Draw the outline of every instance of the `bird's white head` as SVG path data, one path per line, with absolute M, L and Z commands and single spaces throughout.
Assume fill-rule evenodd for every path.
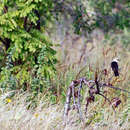
M 114 62 L 119 62 L 120 60 L 120 59 L 116 57 L 116 58 L 113 59 Z

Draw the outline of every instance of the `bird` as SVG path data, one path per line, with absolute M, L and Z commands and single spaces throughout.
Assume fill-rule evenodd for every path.
M 119 76 L 119 71 L 118 66 L 119 58 L 114 58 L 111 63 L 111 67 L 114 73 L 115 77 Z

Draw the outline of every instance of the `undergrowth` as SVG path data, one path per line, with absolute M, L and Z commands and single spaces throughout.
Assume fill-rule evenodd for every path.
M 128 98 L 128 94 L 121 91 L 105 88 L 107 92 L 106 94 L 108 98 L 112 99 L 112 97 L 118 97 L 121 99 L 121 103 L 116 109 L 116 115 L 113 111 L 109 104 L 100 96 L 96 96 L 95 101 L 88 106 L 88 112 L 84 115 L 85 123 L 85 128 L 82 123 L 76 110 L 70 110 L 68 117 L 68 123 L 65 127 L 63 120 L 64 103 L 66 98 L 66 94 L 68 87 L 72 81 L 80 78 L 85 76 L 89 80 L 94 78 L 94 73 L 97 67 L 102 68 L 106 68 L 112 74 L 111 68 L 110 67 L 110 63 L 113 57 L 118 57 L 122 60 L 119 63 L 120 79 L 122 80 L 115 84 L 115 86 L 129 91 L 129 79 L 130 75 L 129 70 L 129 62 L 130 64 L 129 55 L 130 55 L 128 51 L 124 51 L 124 49 L 115 45 L 111 46 L 101 44 L 101 46 L 95 47 L 90 54 L 88 58 L 90 62 L 87 62 L 85 65 L 81 63 L 70 64 L 66 64 L 66 62 L 57 64 L 57 75 L 50 81 L 46 81 L 44 84 L 44 91 L 40 93 L 40 89 L 38 90 L 38 94 L 31 94 L 29 90 L 25 91 L 21 89 L 12 90 L 9 92 L 4 93 L 1 87 L 0 108 L 0 126 L 3 130 L 6 129 L 6 130 L 11 129 L 15 130 L 20 129 L 43 129 L 47 130 L 56 129 L 56 130 L 63 129 L 69 130 L 70 129 L 111 129 L 116 130 L 120 129 L 127 130 L 129 127 L 128 118 L 129 120 L 129 115 L 128 108 L 129 110 Z M 82 95 L 82 110 L 86 109 L 85 108 L 85 100 L 88 95 L 87 91 L 87 87 L 84 87 L 81 93 Z M 7 83 L 8 81 L 9 88 L 15 84 L 17 80 L 9 76 L 8 70 L 6 73 L 8 78 Z M 34 83 L 34 87 L 39 85 L 37 79 Z M 68 54 L 71 57 L 72 56 Z

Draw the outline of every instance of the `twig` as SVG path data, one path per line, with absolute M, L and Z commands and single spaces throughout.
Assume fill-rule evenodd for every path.
M 27 30 L 27 17 L 28 19 L 27 15 L 24 19 L 24 29 Z
M 75 94 L 74 86 L 72 86 L 72 90 L 73 102 L 73 107 L 76 108 L 76 102 L 74 92 Z
M 108 83 L 101 83 L 98 77 L 97 71 L 95 74 L 95 80 L 88 80 L 84 77 L 79 79 L 80 80 L 76 80 L 72 81 L 71 85 L 69 86 L 67 91 L 66 100 L 64 108 L 64 119 L 66 118 L 70 109 L 71 97 L 73 97 L 73 105 L 78 111 L 80 119 L 84 122 L 84 121 L 81 109 L 81 93 L 82 85 L 84 84 L 88 86 L 89 90 L 88 89 L 89 97 L 86 98 L 87 104 L 86 102 L 85 114 L 87 111 L 88 105 L 92 102 L 96 101 L 95 100 L 95 95 L 99 95 L 106 99 L 112 107 L 113 110 L 116 114 L 116 112 L 111 102 L 106 96 L 101 93 L 100 88 L 103 87 L 107 87 L 122 91 L 129 93 L 127 90 L 122 89 L 115 87 Z M 78 95 L 76 94 L 77 95 L 76 97 L 75 94 L 75 86 L 76 88 L 79 84 L 78 91 Z M 77 97 L 77 101 L 76 103 L 76 98 Z
M 76 80 L 80 74 L 86 67 L 86 65 L 82 68 L 81 69 L 76 76 Z
M 101 87 L 107 87 L 111 88 L 122 91 L 127 92 L 129 95 L 130 93 L 130 92 L 126 90 L 119 88 L 109 85 L 105 84 L 100 84 Z
M 82 87 L 82 85 L 83 81 L 81 79 L 80 84 L 78 91 L 78 100 L 77 104 L 78 108 L 78 112 L 81 120 L 83 121 L 83 116 L 82 115 L 80 102 L 81 98 L 80 100 L 81 96 L 80 94 Z
M 106 99 L 104 100 L 107 100 L 110 104 L 111 106 L 111 102 L 107 97 L 100 93 L 97 94 L 100 95 Z M 113 110 L 116 114 L 116 112 L 113 106 L 112 107 Z
M 64 118 L 66 118 L 66 116 L 67 116 L 70 109 L 70 105 L 72 93 L 72 90 L 70 86 L 67 92 L 66 101 L 64 108 Z

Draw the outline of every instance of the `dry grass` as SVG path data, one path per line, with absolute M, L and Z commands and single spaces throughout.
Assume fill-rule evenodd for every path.
M 71 111 L 69 115 L 68 122 L 68 123 L 65 127 L 63 124 L 63 105 L 61 104 L 51 105 L 43 102 L 39 102 L 39 106 L 34 110 L 27 110 L 26 108 L 28 104 L 25 103 L 25 99 L 27 95 L 28 94 L 20 94 L 22 95 L 17 94 L 13 100 L 9 103 L 4 105 L 2 99 L 0 102 L 0 126 L 1 130 L 64 130 L 62 129 L 67 130 L 73 129 L 71 130 L 77 130 L 84 129 L 84 125 L 80 122 L 78 115 L 75 111 Z M 107 129 L 116 130 L 128 130 L 129 126 L 128 117 L 129 116 L 125 117 L 125 113 L 126 115 L 128 110 L 128 105 L 124 105 L 123 110 L 119 110 L 122 108 L 117 108 L 117 114 L 115 115 L 114 116 L 113 112 L 110 107 L 107 107 L 101 108 L 100 105 L 101 98 L 100 100 L 90 105 L 90 107 L 86 116 L 86 130 L 95 130 L 99 129 L 102 130 L 104 129 L 109 130 Z M 96 113 L 96 110 L 98 110 L 98 113 Z M 102 119 L 100 121 L 100 115 Z
M 28 110 L 26 109 L 29 103 L 25 101 L 28 94 L 16 94 L 12 100 L 3 100 L 4 94 L 0 98 L 0 129 L 3 130 L 71 130 L 126 130 L 130 129 L 129 120 L 129 115 L 128 111 L 130 107 L 128 103 L 128 94 L 110 89 L 108 92 L 108 96 L 111 100 L 112 97 L 119 97 L 122 101 L 121 105 L 116 109 L 116 115 L 110 106 L 100 96 L 96 97 L 96 102 L 89 104 L 87 115 L 84 115 L 85 123 L 80 122 L 79 117 L 76 111 L 70 111 L 68 118 L 68 124 L 65 126 L 63 123 L 63 117 L 64 105 L 60 103 L 61 95 L 61 88 L 63 88 L 63 91 L 66 91 L 67 87 L 73 79 L 81 77 L 87 74 L 88 70 L 93 72 L 97 67 L 101 68 L 105 68 L 111 71 L 110 67 L 110 63 L 113 57 L 119 57 L 121 60 L 119 64 L 120 71 L 121 75 L 120 77 L 121 81 L 116 84 L 116 86 L 124 89 L 129 90 L 130 84 L 129 80 L 130 78 L 130 65 L 129 67 L 130 61 L 130 52 L 122 47 L 120 43 L 114 44 L 116 45 L 111 46 L 102 43 L 103 38 L 97 36 L 97 39 L 93 39 L 93 42 L 88 42 L 85 47 L 85 43 L 87 39 L 76 36 L 73 38 L 68 38 L 69 40 L 64 41 L 61 47 L 58 52 L 58 56 L 61 62 L 58 66 L 59 74 L 57 81 L 57 87 L 58 103 L 52 106 L 50 103 L 43 100 L 39 100 L 38 107 L 34 110 Z M 84 105 L 87 94 L 84 91 L 82 109 L 84 110 L 85 105 Z M 83 67 L 86 65 L 85 69 Z M 89 76 L 92 78 L 94 76 Z

